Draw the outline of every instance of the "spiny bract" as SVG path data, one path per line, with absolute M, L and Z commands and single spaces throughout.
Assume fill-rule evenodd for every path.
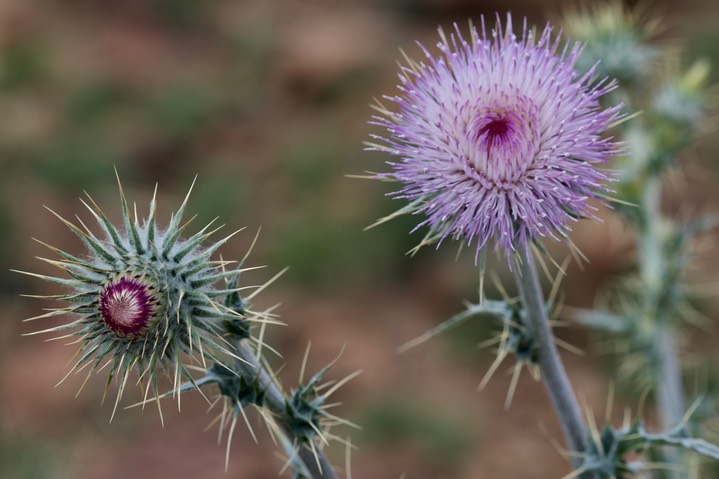
M 87 255 L 82 257 L 72 255 L 41 242 L 60 256 L 61 260 L 44 260 L 66 271 L 70 278 L 25 273 L 70 288 L 69 292 L 48 297 L 69 304 L 28 320 L 67 315 L 73 318 L 71 322 L 29 334 L 73 331 L 63 337 L 76 337 L 80 346 L 74 365 L 68 375 L 88 368 L 88 375 L 109 366 L 108 386 L 114 377 L 120 380 L 115 409 L 123 393 L 131 370 L 136 369 L 139 375 L 138 383 L 144 386 L 145 401 L 150 390 L 158 397 L 157 371 L 164 371 L 172 375 L 175 391 L 183 379 L 193 381 L 185 363 L 189 355 L 190 360 L 207 368 L 208 361 L 221 365 L 234 348 L 222 338 L 222 332 L 231 324 L 245 322 L 244 312 L 224 306 L 223 300 L 240 289 L 234 286 L 241 269 L 225 269 L 229 262 L 210 260 L 213 254 L 231 235 L 205 248 L 201 244 L 219 228 L 209 232 L 210 224 L 186 240 L 179 238 L 189 222 L 181 224 L 189 193 L 164 230 L 158 228 L 155 217 L 157 188 L 151 202 L 147 219 L 140 223 L 136 213 L 132 217 L 120 184 L 123 228 L 116 228 L 88 195 L 89 203 L 81 200 L 97 221 L 103 237 L 96 236 L 80 219 L 81 228 L 52 212 L 81 239 L 87 248 Z M 221 280 L 229 280 L 230 287 L 215 287 Z
M 496 29 L 488 36 L 483 17 L 480 34 L 474 26 L 470 30 L 470 42 L 466 41 L 455 24 L 455 32 L 448 36 L 440 29 L 439 56 L 434 56 L 420 45 L 429 63 L 417 62 L 405 57 L 407 66 L 400 66 L 400 95 L 383 97 L 397 106 L 398 111 L 392 111 L 379 103 L 374 107 L 379 113 L 370 123 L 386 128 L 387 136 L 371 135 L 381 143 L 368 143 L 368 149 L 384 151 L 400 159 L 389 164 L 393 172 L 373 175 L 378 179 L 397 181 L 403 185 L 393 196 L 411 202 L 399 212 L 426 216 L 417 227 L 428 226 L 429 230 L 422 244 L 440 242 L 447 237 L 476 240 L 477 253 L 491 243 L 508 253 L 543 236 L 564 237 L 571 221 L 592 214 L 589 199 L 601 195 L 607 174 L 595 168 L 621 149 L 618 145 L 600 134 L 618 118 L 619 106 L 603 110 L 598 99 L 616 86 L 605 79 L 594 83 L 595 68 L 581 76 L 574 68 L 581 54 L 581 44 L 563 43 L 547 26 L 537 40 L 525 20 L 521 38 L 515 36 L 509 14 L 504 29 L 498 16 Z

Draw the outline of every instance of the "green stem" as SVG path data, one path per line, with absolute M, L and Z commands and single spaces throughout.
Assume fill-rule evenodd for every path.
M 286 398 L 268 372 L 261 364 L 256 355 L 244 341 L 240 341 L 235 344 L 237 356 L 245 362 L 238 362 L 240 371 L 236 371 L 245 377 L 249 382 L 258 384 L 261 389 L 265 391 L 264 405 L 273 415 L 277 420 L 279 425 L 290 441 L 294 442 L 295 438 L 284 419 L 286 413 L 285 404 Z M 303 445 L 299 447 L 298 456 L 312 477 L 309 479 L 337 479 L 333 468 L 322 449 L 315 447 L 316 453 Z
M 674 333 L 669 327 L 661 327 L 656 334 L 657 340 L 656 348 L 659 354 L 658 377 L 659 383 L 656 394 L 663 430 L 670 431 L 682 422 L 685 409 L 682 379 Z
M 577 400 L 558 352 L 550 326 L 543 293 L 540 286 L 535 264 L 529 246 L 517 250 L 516 265 L 513 272 L 526 313 L 528 326 L 539 347 L 539 364 L 544 382 L 560 422 L 569 449 L 573 452 L 581 453 L 586 449 L 588 437 L 587 428 Z
M 640 231 L 639 266 L 642 279 L 646 289 L 644 306 L 645 320 L 653 322 L 654 338 L 653 342 L 657 364 L 657 378 L 656 398 L 663 428 L 669 430 L 678 425 L 682 418 L 685 410 L 683 387 L 676 343 L 670 318 L 663 317 L 659 303 L 662 293 L 662 277 L 666 268 L 664 257 L 662 253 L 662 239 L 660 202 L 661 198 L 661 185 L 659 176 L 651 176 L 646 180 L 642 200 L 643 226 Z
M 641 210 L 643 220 L 640 231 L 639 246 L 639 270 L 645 288 L 643 310 L 644 318 L 653 334 L 651 342 L 650 360 L 655 364 L 655 397 L 662 427 L 666 431 L 673 429 L 681 422 L 685 409 L 685 399 L 674 329 L 670 320 L 661 310 L 662 280 L 666 267 L 663 251 L 662 215 L 660 206 L 661 198 L 661 178 L 657 175 L 650 175 L 645 181 L 642 199 Z M 672 464 L 681 464 L 681 456 L 677 451 L 665 449 L 663 453 L 665 461 Z

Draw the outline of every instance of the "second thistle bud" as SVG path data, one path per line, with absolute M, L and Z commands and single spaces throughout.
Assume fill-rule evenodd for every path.
M 570 36 L 585 43 L 585 49 L 578 63 L 578 70 L 587 71 L 595 65 L 598 73 L 618 80 L 624 86 L 641 86 L 647 78 L 651 76 L 654 62 L 658 55 L 657 49 L 645 41 L 656 35 L 658 21 L 654 19 L 647 19 L 639 9 L 629 10 L 620 1 L 611 1 L 595 7 L 581 7 L 564 15 L 563 26 Z
M 60 218 L 86 245 L 88 256 L 81 258 L 51 247 L 63 260 L 46 260 L 65 271 L 71 278 L 29 274 L 68 287 L 71 291 L 51 297 L 71 304 L 32 319 L 69 315 L 71 322 L 37 332 L 55 332 L 73 330 L 80 345 L 79 357 L 70 372 L 83 370 L 96 371 L 110 364 L 108 381 L 114 377 L 121 380 L 115 407 L 121 398 L 131 370 L 136 369 L 146 397 L 150 389 L 158 396 L 157 370 L 171 371 L 176 392 L 184 379 L 193 381 L 185 364 L 186 359 L 205 365 L 209 362 L 223 364 L 235 351 L 221 336 L 224 323 L 244 323 L 244 310 L 224 305 L 224 298 L 236 291 L 236 284 L 223 281 L 238 276 L 239 269 L 225 271 L 226 262 L 211 260 L 211 256 L 229 237 L 206 247 L 201 246 L 214 231 L 207 231 L 209 226 L 185 240 L 180 237 L 185 227 L 181 222 L 187 199 L 173 216 L 167 229 L 158 229 L 155 218 L 156 201 L 152 200 L 148 217 L 141 223 L 131 216 L 124 194 L 120 188 L 124 228 L 116 228 L 91 199 L 85 204 L 97 221 L 103 234 L 98 237 L 87 228 L 81 229 L 68 221 Z

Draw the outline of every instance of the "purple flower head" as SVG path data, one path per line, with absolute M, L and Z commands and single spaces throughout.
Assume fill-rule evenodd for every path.
M 154 314 L 158 302 L 152 293 L 152 287 L 143 283 L 140 278 L 123 278 L 106 284 L 100 294 L 99 310 L 102 319 L 111 330 L 120 336 L 137 336 L 146 331 Z
M 389 163 L 393 171 L 375 177 L 397 181 L 403 185 L 393 196 L 411 201 L 402 211 L 426 216 L 417 227 L 429 226 L 423 245 L 447 238 L 476 240 L 477 253 L 490 244 L 509 252 L 541 237 L 549 236 L 556 239 L 566 235 L 570 221 L 594 215 L 589 200 L 608 190 L 601 186 L 608 176 L 596 167 L 621 150 L 618 144 L 600 135 L 619 115 L 619 106 L 603 110 L 598 99 L 616 86 L 606 79 L 594 83 L 595 69 L 581 75 L 574 70 L 582 48 L 579 43 L 562 42 L 559 35 L 553 38 L 551 26 L 547 25 L 538 40 L 525 21 L 520 39 L 512 31 L 511 14 L 503 27 L 498 15 L 496 29 L 488 34 L 482 17 L 481 34 L 471 26 L 469 42 L 465 40 L 456 24 L 453 33 L 448 36 L 440 29 L 439 55 L 434 56 L 420 44 L 427 62 L 408 61 L 400 70 L 400 95 L 384 97 L 397 106 L 394 112 L 380 104 L 375 107 L 382 114 L 373 117 L 372 123 L 387 129 L 387 136 L 371 135 L 381 144 L 371 143 L 368 149 L 388 152 L 400 159 Z

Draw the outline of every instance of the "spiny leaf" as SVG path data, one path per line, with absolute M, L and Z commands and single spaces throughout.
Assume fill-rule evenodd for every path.
M 172 215 L 162 247 L 163 249 L 163 255 L 167 254 L 172 247 L 179 236 L 179 232 L 184 228 L 180 226 L 185 209 L 194 186 L 197 179 L 196 175 L 182 203 L 176 212 Z
M 153 194 L 150 204 L 149 212 L 146 224 L 147 230 L 147 249 L 155 249 L 156 218 L 156 213 L 157 197 L 158 185 L 156 182 Z
M 93 215 L 96 219 L 98 223 L 105 233 L 107 237 L 111 239 L 116 250 L 121 254 L 127 253 L 127 251 L 117 230 L 89 194 L 85 191 L 86 196 L 92 204 L 91 208 L 84 200 L 80 200 Z
M 664 434 L 649 434 L 643 431 L 642 437 L 648 443 L 656 445 L 668 445 L 682 448 L 719 461 L 719 447 L 703 439 L 685 436 L 682 432 L 676 432 Z
M 204 242 L 208 238 L 223 227 L 225 225 L 222 225 L 207 233 L 205 233 L 207 230 L 218 218 L 216 217 L 196 234 L 184 242 L 183 248 L 173 256 L 173 260 L 177 262 L 181 261 L 184 257 Z
M 76 264 L 81 265 L 86 268 L 98 272 L 102 272 L 106 273 L 112 270 L 104 268 L 97 265 L 91 264 L 77 257 L 63 251 L 59 249 L 35 238 L 32 238 L 32 240 L 46 247 L 55 253 L 69 261 Z
M 244 227 L 235 231 L 229 235 L 214 243 L 203 251 L 195 258 L 186 265 L 187 269 L 191 269 L 196 266 L 206 262 L 210 258 L 212 254 L 234 236 L 245 229 Z
M 88 289 L 87 283 L 71 279 L 59 278 L 45 275 L 41 274 L 33 273 L 20 270 L 10 269 L 10 271 L 22 274 L 39 278 L 48 281 L 66 286 L 83 291 Z
M 100 256 L 105 261 L 109 264 L 114 264 L 118 259 L 112 255 L 104 248 L 99 240 L 91 234 L 87 234 L 78 228 L 77 226 L 65 219 L 47 206 L 45 208 L 58 218 L 61 221 L 87 245 L 92 250 Z
M 126 232 L 130 236 L 130 240 L 137 253 L 141 255 L 145 251 L 142 245 L 136 224 L 130 213 L 124 192 L 117 170 L 115 170 L 118 186 L 120 196 L 122 213 Z

